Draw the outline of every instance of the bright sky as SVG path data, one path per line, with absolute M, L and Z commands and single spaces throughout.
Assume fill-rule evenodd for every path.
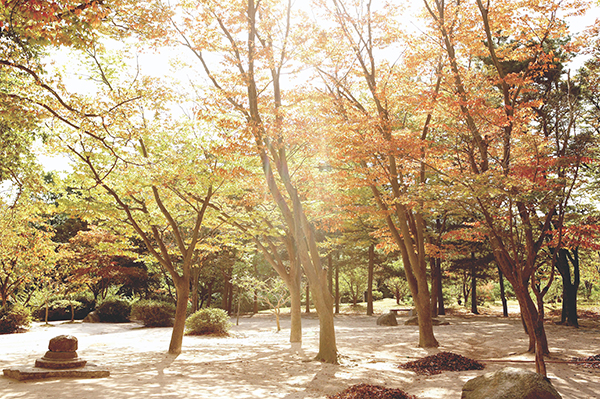
M 159 77 L 164 76 L 168 76 L 172 69 L 170 65 L 170 57 L 164 54 L 148 53 L 143 53 L 138 56 L 139 63 L 143 73 Z M 71 170 L 69 159 L 65 156 L 50 155 L 45 152 L 41 143 L 38 143 L 36 151 L 39 153 L 38 158 L 41 163 L 47 171 L 65 171 L 67 172 Z M 596 4 L 585 16 L 571 18 L 571 25 L 574 32 L 579 32 L 592 24 L 595 20 L 600 18 L 600 7 Z M 86 88 L 85 77 L 74 75 L 71 81 L 76 88 L 80 91 L 87 92 Z M 67 51 L 58 51 L 56 54 L 56 63 L 64 65 L 68 64 L 70 58 Z M 295 7 L 298 7 L 311 14 L 309 10 L 308 1 L 304 0 L 295 0 Z M 581 66 L 585 58 L 584 56 L 576 58 L 571 70 L 575 70 Z M 421 1 L 410 3 L 414 9 Z M 185 80 L 186 76 L 179 76 L 178 78 Z

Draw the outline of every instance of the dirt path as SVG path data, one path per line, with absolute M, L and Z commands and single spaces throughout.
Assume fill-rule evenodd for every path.
M 62 334 L 73 334 L 79 339 L 79 356 L 89 361 L 110 369 L 111 377 L 103 379 L 60 379 L 20 382 L 4 377 L 0 377 L 0 398 L 74 398 L 244 398 L 323 399 L 353 384 L 367 383 L 399 388 L 420 398 L 459 399 L 463 383 L 478 375 L 481 371 L 449 372 L 433 376 L 417 376 L 414 372 L 397 368 L 397 364 L 438 352 L 416 347 L 418 332 L 415 326 L 380 327 L 375 324 L 376 317 L 353 315 L 336 316 L 338 348 L 342 356 L 339 367 L 310 361 L 317 351 L 318 321 L 314 315 L 303 319 L 303 353 L 291 353 L 289 342 L 289 318 L 282 318 L 282 332 L 276 334 L 273 316 L 259 315 L 241 318 L 240 325 L 232 327 L 232 336 L 224 338 L 186 336 L 183 343 L 184 352 L 176 358 L 166 355 L 170 336 L 170 328 L 142 328 L 136 323 L 119 324 L 55 323 L 50 327 L 37 324 L 27 333 L 0 336 L 0 369 L 21 364 L 30 365 L 45 353 L 50 338 Z M 435 327 L 435 334 L 441 344 L 440 351 L 449 351 L 479 360 L 516 360 L 520 363 L 487 362 L 486 371 L 493 371 L 508 365 L 534 370 L 533 357 L 525 352 L 527 341 L 518 318 L 445 316 L 450 325 Z M 547 328 L 553 361 L 590 356 L 600 353 L 600 330 L 594 325 L 577 330 L 548 323 Z M 580 399 L 600 398 L 600 369 L 592 370 L 569 364 L 548 363 L 548 375 L 563 398 Z M 400 323 L 407 319 L 399 316 Z

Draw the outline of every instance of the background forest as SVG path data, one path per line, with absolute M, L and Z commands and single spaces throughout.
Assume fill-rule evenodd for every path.
M 148 325 L 173 325 L 169 353 L 181 352 L 186 317 L 202 308 L 222 308 L 230 315 L 289 307 L 292 323 L 290 342 L 302 342 L 301 311 L 317 311 L 320 327 L 319 360 L 337 362 L 334 316 L 344 306 L 373 315 L 373 301 L 395 297 L 396 304 L 417 308 L 421 347 L 437 347 L 431 319 L 450 308 L 465 307 L 474 313 L 489 304 L 518 301 L 538 372 L 545 373 L 543 355 L 549 351 L 543 324 L 545 308 L 559 309 L 561 322 L 577 327 L 579 306 L 600 302 L 600 248 L 598 142 L 600 130 L 600 23 L 593 21 L 598 5 L 593 1 L 566 0 L 382 1 L 185 0 L 1 0 L 0 5 L 0 311 L 0 332 L 18 331 L 33 317 L 41 321 L 81 319 L 93 310 L 102 321 L 125 321 L 138 316 Z M 40 158 L 69 163 L 57 170 Z

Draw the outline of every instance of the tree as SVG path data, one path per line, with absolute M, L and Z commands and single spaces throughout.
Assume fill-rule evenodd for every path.
M 545 135 L 534 127 L 533 120 L 534 108 L 539 104 L 534 93 L 539 92 L 536 79 L 555 69 L 555 54 L 551 47 L 567 34 L 566 23 L 557 16 L 580 12 L 580 4 L 551 1 L 521 2 L 487 1 L 477 0 L 475 4 L 437 0 L 424 0 L 430 20 L 431 33 L 436 35 L 445 52 L 447 95 L 443 98 L 456 123 L 448 126 L 456 136 L 455 172 L 449 177 L 457 182 L 456 187 L 472 211 L 482 215 L 496 262 L 515 290 L 530 343 L 529 349 L 536 352 L 536 371 L 545 375 L 544 354 L 549 351 L 543 324 L 543 296 L 549 287 L 543 287 L 536 282 L 534 274 L 545 260 L 539 257 L 554 222 L 560 231 L 566 205 L 577 179 L 582 157 L 570 157 L 566 152 L 575 138 L 572 131 L 566 141 Z M 536 303 L 530 296 L 530 283 L 536 296 Z M 526 22 L 519 16 L 527 14 Z
M 23 204 L 24 197 L 19 202 L 10 206 L 4 201 L 0 199 L 0 299 L 4 308 L 14 299 L 17 293 L 35 289 L 36 282 L 43 279 L 46 272 L 51 269 L 57 259 L 57 255 L 55 251 L 56 245 L 51 241 L 52 233 L 45 230 L 37 209 L 34 204 Z
M 423 75 L 423 70 L 434 71 L 438 63 L 429 64 L 420 52 L 421 62 L 406 48 L 399 49 L 403 55 L 390 60 L 383 57 L 377 58 L 377 52 L 385 49 L 389 52 L 391 46 L 400 46 L 405 37 L 398 27 L 391 23 L 396 10 L 389 6 L 376 11 L 370 2 L 349 5 L 337 0 L 319 2 L 325 13 L 325 19 L 336 22 L 332 28 L 320 33 L 316 44 L 321 49 L 313 62 L 326 87 L 331 102 L 323 107 L 323 111 L 331 115 L 328 125 L 333 125 L 332 141 L 338 150 L 335 156 L 344 164 L 350 165 L 349 181 L 369 188 L 379 209 L 379 213 L 402 256 L 407 278 L 418 313 L 419 331 L 419 347 L 435 347 L 439 345 L 434 336 L 431 315 L 431 301 L 427 277 L 426 229 L 426 197 L 422 195 L 422 188 L 427 181 L 425 167 L 431 119 L 429 111 L 432 101 L 420 101 L 418 90 L 436 94 L 439 88 L 439 79 L 416 82 L 413 77 Z
M 169 353 L 180 354 L 189 294 L 190 270 L 196 248 L 203 238 L 202 229 L 209 203 L 225 179 L 226 171 L 216 151 L 218 143 L 212 140 L 198 119 L 172 120 L 167 104 L 174 99 L 168 89 L 152 79 L 141 76 L 135 65 L 131 74 L 127 72 L 125 53 L 118 53 L 121 63 L 108 65 L 98 47 L 96 51 L 85 54 L 92 59 L 93 76 L 98 76 L 97 85 L 91 94 L 83 95 L 63 91 L 59 94 L 43 81 L 39 84 L 48 95 L 24 93 L 30 102 L 36 104 L 55 122 L 52 126 L 54 134 L 50 142 L 55 149 L 70 152 L 78 162 L 67 186 L 73 188 L 71 195 L 62 199 L 64 203 L 71 202 L 73 213 L 79 217 L 111 224 L 118 233 L 128 236 L 135 234 L 145 245 L 149 252 L 172 278 L 177 292 L 177 309 Z M 31 78 L 37 81 L 42 78 L 32 73 Z
M 64 267 L 62 272 L 69 284 L 75 289 L 79 286 L 87 286 L 94 295 L 95 300 L 104 299 L 109 288 L 114 285 L 125 284 L 129 279 L 147 277 L 146 271 L 132 264 L 136 255 L 127 248 L 130 244 L 121 240 L 116 236 L 105 230 L 100 229 L 92 225 L 89 230 L 80 232 L 70 240 L 68 245 L 62 247 L 62 251 L 66 251 L 71 255 L 63 257 L 61 263 Z
M 302 168 L 300 173 L 294 174 L 294 168 L 299 168 L 314 148 L 306 136 L 310 118 L 293 112 L 299 97 L 283 90 L 283 71 L 300 40 L 302 27 L 291 25 L 291 1 L 286 5 L 249 0 L 245 2 L 190 1 L 183 4 L 183 22 L 171 21 L 180 41 L 188 48 L 213 86 L 215 97 L 215 113 L 223 116 L 221 123 L 231 127 L 229 137 L 247 153 L 251 151 L 259 160 L 269 194 L 284 221 L 298 257 L 310 284 L 311 293 L 320 321 L 319 351 L 315 359 L 330 363 L 337 363 L 333 310 L 333 299 L 328 288 L 326 271 L 323 267 L 306 199 L 310 197 L 308 168 Z M 220 68 L 214 57 L 228 68 Z

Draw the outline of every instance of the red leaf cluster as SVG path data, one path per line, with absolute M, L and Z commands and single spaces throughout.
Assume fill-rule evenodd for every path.
M 354 385 L 335 395 L 326 397 L 330 399 L 417 399 L 415 396 L 407 394 L 400 389 L 390 388 L 367 384 L 357 384 L 359 385 Z
M 443 371 L 454 371 L 477 370 L 482 370 L 485 366 L 481 363 L 469 358 L 449 352 L 440 352 L 439 354 L 433 355 L 414 361 L 402 364 L 398 367 L 406 369 L 411 369 L 421 375 L 430 375 L 439 374 Z

